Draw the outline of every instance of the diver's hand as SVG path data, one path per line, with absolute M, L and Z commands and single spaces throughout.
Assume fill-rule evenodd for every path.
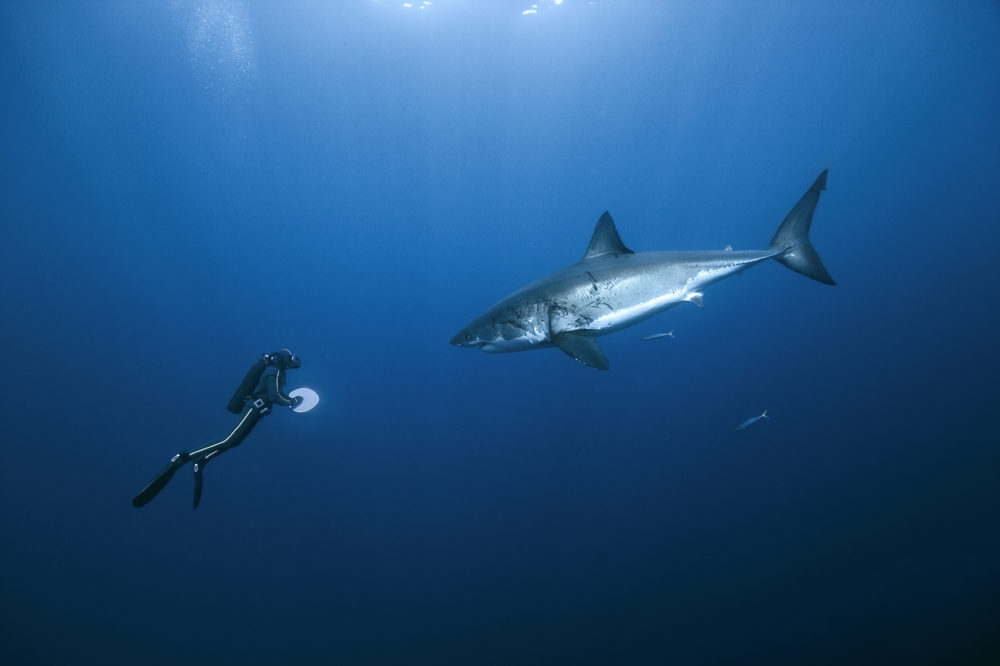
M 301 396 L 296 396 L 292 399 L 292 403 L 289 407 L 294 409 L 294 408 L 300 405 L 304 400 L 305 399 Z

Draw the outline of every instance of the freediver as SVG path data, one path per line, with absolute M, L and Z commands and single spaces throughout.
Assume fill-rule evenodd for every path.
M 293 408 L 302 403 L 303 396 L 290 397 L 283 392 L 287 370 L 302 367 L 298 356 L 287 349 L 282 349 L 270 354 L 263 354 L 251 368 L 231 399 L 227 409 L 241 415 L 239 423 L 231 433 L 224 439 L 189 453 L 183 450 L 173 456 L 168 464 L 131 502 L 136 507 L 143 507 L 164 488 L 176 471 L 192 460 L 195 483 L 193 509 L 198 507 L 202 492 L 204 467 L 209 461 L 213 460 L 227 450 L 239 446 L 262 417 L 270 413 L 272 405 L 276 404 Z

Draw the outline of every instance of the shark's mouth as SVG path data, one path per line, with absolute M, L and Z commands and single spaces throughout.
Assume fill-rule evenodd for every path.
M 465 340 L 456 338 L 451 341 L 451 344 L 456 347 L 463 348 L 480 348 L 486 344 L 489 344 L 485 341 L 479 340 L 473 341 L 469 340 Z

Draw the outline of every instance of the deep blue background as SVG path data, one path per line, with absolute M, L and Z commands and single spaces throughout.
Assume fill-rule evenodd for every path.
M 0 5 L 0 188 L 3 381 L 0 547 L 0 662 L 11 663 L 187 664 L 988 663 L 1000 653 L 1000 571 L 996 268 L 1000 240 L 1000 10 L 996 3 L 542 2 L 533 16 L 528 2 L 337 2 L 205 2 L 8 2 Z M 610 209 L 627 245 L 637 250 L 765 246 L 785 213 L 825 167 L 831 173 L 814 222 L 813 241 L 839 286 L 828 288 L 770 263 L 710 289 L 703 310 L 687 305 L 601 341 L 613 367 L 606 374 L 575 364 L 556 350 L 491 356 L 448 346 L 448 339 L 480 311 L 526 282 L 579 259 L 600 212 Z M 280 410 L 208 471 L 202 507 L 191 513 L 191 477 L 185 469 L 150 506 L 136 511 L 128 501 L 174 452 L 222 438 L 235 422 L 223 406 L 256 355 L 284 345 L 305 359 L 290 384 L 316 387 L 324 401 L 307 417 Z M 731 427 L 766 408 L 773 419 L 736 434 Z M 673 328 L 677 339 L 643 343 L 640 336 Z

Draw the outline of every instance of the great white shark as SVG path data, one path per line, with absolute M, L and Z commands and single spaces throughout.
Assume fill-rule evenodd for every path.
M 785 218 L 766 249 L 750 250 L 633 252 L 625 246 L 608 211 L 601 214 L 583 259 L 520 288 L 475 319 L 450 340 L 454 346 L 478 348 L 491 353 L 523 351 L 555 346 L 580 363 L 605 371 L 611 367 L 596 338 L 627 328 L 685 301 L 701 305 L 704 288 L 770 259 L 819 282 L 831 285 L 835 284 L 809 240 L 809 231 L 821 191 L 826 189 L 827 170 L 823 171 Z

